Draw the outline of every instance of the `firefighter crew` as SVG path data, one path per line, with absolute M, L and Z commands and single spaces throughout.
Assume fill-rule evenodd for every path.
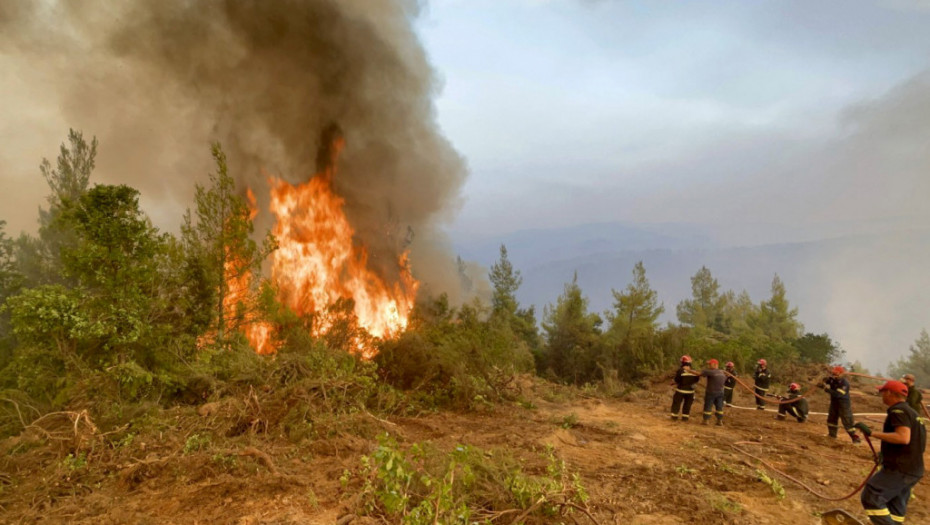
M 691 367 L 692 361 L 691 356 L 685 355 L 681 357 L 680 366 L 675 376 L 674 381 L 675 390 L 674 392 L 671 410 L 671 419 L 676 421 L 680 419 L 683 422 L 688 422 L 694 398 L 694 385 L 700 380 L 700 373 L 693 371 Z
M 869 426 L 861 422 L 855 425 L 864 435 L 874 437 L 881 440 L 881 459 L 882 467 L 868 481 L 861 494 L 861 502 L 866 513 L 873 524 L 886 525 L 900 524 L 905 521 L 906 508 L 911 495 L 911 490 L 924 475 L 924 463 L 923 456 L 926 446 L 926 431 L 917 414 L 906 402 L 909 389 L 904 383 L 897 381 L 887 381 L 879 390 L 884 404 L 888 406 L 886 418 L 881 432 L 871 430 Z
M 854 422 L 851 408 L 850 391 L 850 384 L 844 376 L 846 370 L 841 366 L 834 366 L 831 371 L 831 376 L 826 379 L 823 384 L 824 391 L 830 395 L 830 402 L 827 421 L 829 437 L 836 438 L 838 433 L 838 421 L 841 420 L 844 428 L 854 443 L 859 443 L 861 440 L 854 430 Z
M 724 385 L 724 401 L 726 406 L 732 406 L 732 402 L 734 390 L 736 383 L 736 377 L 739 375 L 735 372 L 735 364 L 731 361 L 726 363 L 725 367 L 725 371 L 727 375 Z
M 754 375 L 754 391 L 756 395 L 756 408 L 763 411 L 766 404 L 764 398 L 770 386 L 771 374 L 767 367 L 767 363 L 765 359 L 758 359 L 757 366 Z
M 809 404 L 806 398 L 802 397 L 800 390 L 800 385 L 797 383 L 790 383 L 787 396 L 783 399 L 790 402 L 784 402 L 779 405 L 777 417 L 778 420 L 785 420 L 787 415 L 795 417 L 799 423 L 805 422 L 809 413 Z
M 915 386 L 916 379 L 913 374 L 907 373 L 900 380 L 908 387 L 907 404 L 916 411 L 919 417 L 923 417 L 922 396 L 920 389 Z
M 702 424 L 707 425 L 713 414 L 716 418 L 716 426 L 723 426 L 724 406 L 724 385 L 727 378 L 726 374 L 719 369 L 719 361 L 711 358 L 708 362 L 708 368 L 703 370 L 700 374 L 701 377 L 707 378 L 703 410 Z

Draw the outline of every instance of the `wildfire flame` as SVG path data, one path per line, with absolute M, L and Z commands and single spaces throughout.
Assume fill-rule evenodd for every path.
M 341 299 L 352 299 L 359 327 L 378 339 L 396 336 L 406 327 L 418 285 L 410 273 L 407 251 L 401 253 L 398 260 L 401 279 L 391 287 L 368 268 L 368 251 L 353 241 L 354 231 L 344 212 L 344 199 L 334 193 L 332 187 L 336 157 L 342 146 L 342 138 L 334 142 L 330 160 L 324 170 L 303 184 L 293 185 L 276 178 L 270 178 L 271 193 L 269 209 L 277 219 L 272 231 L 279 245 L 272 255 L 271 278 L 277 289 L 279 301 L 300 315 L 322 312 Z M 258 353 L 272 353 L 270 327 L 262 323 L 253 323 L 245 333 Z M 363 357 L 371 358 L 375 350 L 358 345 L 357 350 Z M 324 333 L 329 327 L 324 324 L 313 327 L 317 335 Z

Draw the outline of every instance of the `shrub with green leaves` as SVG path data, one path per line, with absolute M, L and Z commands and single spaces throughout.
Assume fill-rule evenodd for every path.
M 387 434 L 379 437 L 379 445 L 371 455 L 363 457 L 360 476 L 363 481 L 360 512 L 409 525 L 441 523 L 462 525 L 490 522 L 503 516 L 520 515 L 544 519 L 573 512 L 577 508 L 582 508 L 589 497 L 578 476 L 569 472 L 564 462 L 556 457 L 553 449 L 547 449 L 545 475 L 532 475 L 525 472 L 521 464 L 505 453 L 484 450 L 460 444 L 448 452 L 438 451 L 428 443 L 417 443 L 404 450 Z M 343 474 L 347 486 L 351 480 L 350 476 Z

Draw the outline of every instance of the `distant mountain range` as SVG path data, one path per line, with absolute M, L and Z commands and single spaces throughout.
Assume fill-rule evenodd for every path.
M 785 284 L 791 305 L 799 308 L 799 318 L 809 332 L 828 333 L 847 351 L 848 360 L 858 360 L 873 370 L 884 370 L 890 361 L 904 355 L 924 327 L 930 327 L 930 230 L 915 230 L 735 247 L 719 242 L 719 233 L 706 226 L 682 224 L 653 224 L 598 223 L 565 228 L 524 230 L 503 235 L 456 240 L 455 247 L 461 257 L 489 267 L 499 258 L 500 244 L 507 246 L 509 258 L 524 280 L 517 296 L 523 305 L 535 305 L 540 319 L 544 305 L 553 304 L 576 272 L 591 311 L 602 312 L 612 307 L 611 289 L 622 290 L 631 282 L 633 265 L 642 259 L 648 279 L 667 309 L 662 321 L 675 321 L 675 305 L 691 296 L 690 279 L 703 265 L 709 268 L 723 290 L 747 291 L 756 303 L 769 298 L 772 279 L 776 273 Z

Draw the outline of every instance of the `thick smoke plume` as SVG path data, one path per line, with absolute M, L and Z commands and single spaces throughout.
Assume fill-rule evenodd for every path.
M 126 183 L 142 191 L 144 204 L 159 226 L 176 227 L 185 208 L 192 206 L 193 185 L 210 171 L 209 143 L 220 140 L 228 155 L 232 172 L 245 184 L 257 190 L 259 205 L 266 200 L 266 177 L 273 174 L 293 183 L 305 181 L 317 171 L 318 159 L 327 155 L 326 134 L 337 130 L 345 140 L 333 188 L 346 199 L 346 212 L 360 242 L 368 247 L 372 262 L 389 282 L 400 249 L 409 245 L 415 276 L 436 288 L 449 288 L 456 280 L 456 271 L 439 228 L 458 207 L 459 191 L 465 176 L 464 162 L 438 130 L 432 100 L 438 90 L 437 80 L 411 24 L 419 9 L 417 1 L 333 0 L 172 0 L 119 2 L 6 0 L 0 6 L 0 64 L 30 90 L 32 103 L 41 98 L 44 113 L 57 107 L 63 126 L 41 155 L 51 157 L 70 126 L 100 138 L 100 152 L 95 182 Z

